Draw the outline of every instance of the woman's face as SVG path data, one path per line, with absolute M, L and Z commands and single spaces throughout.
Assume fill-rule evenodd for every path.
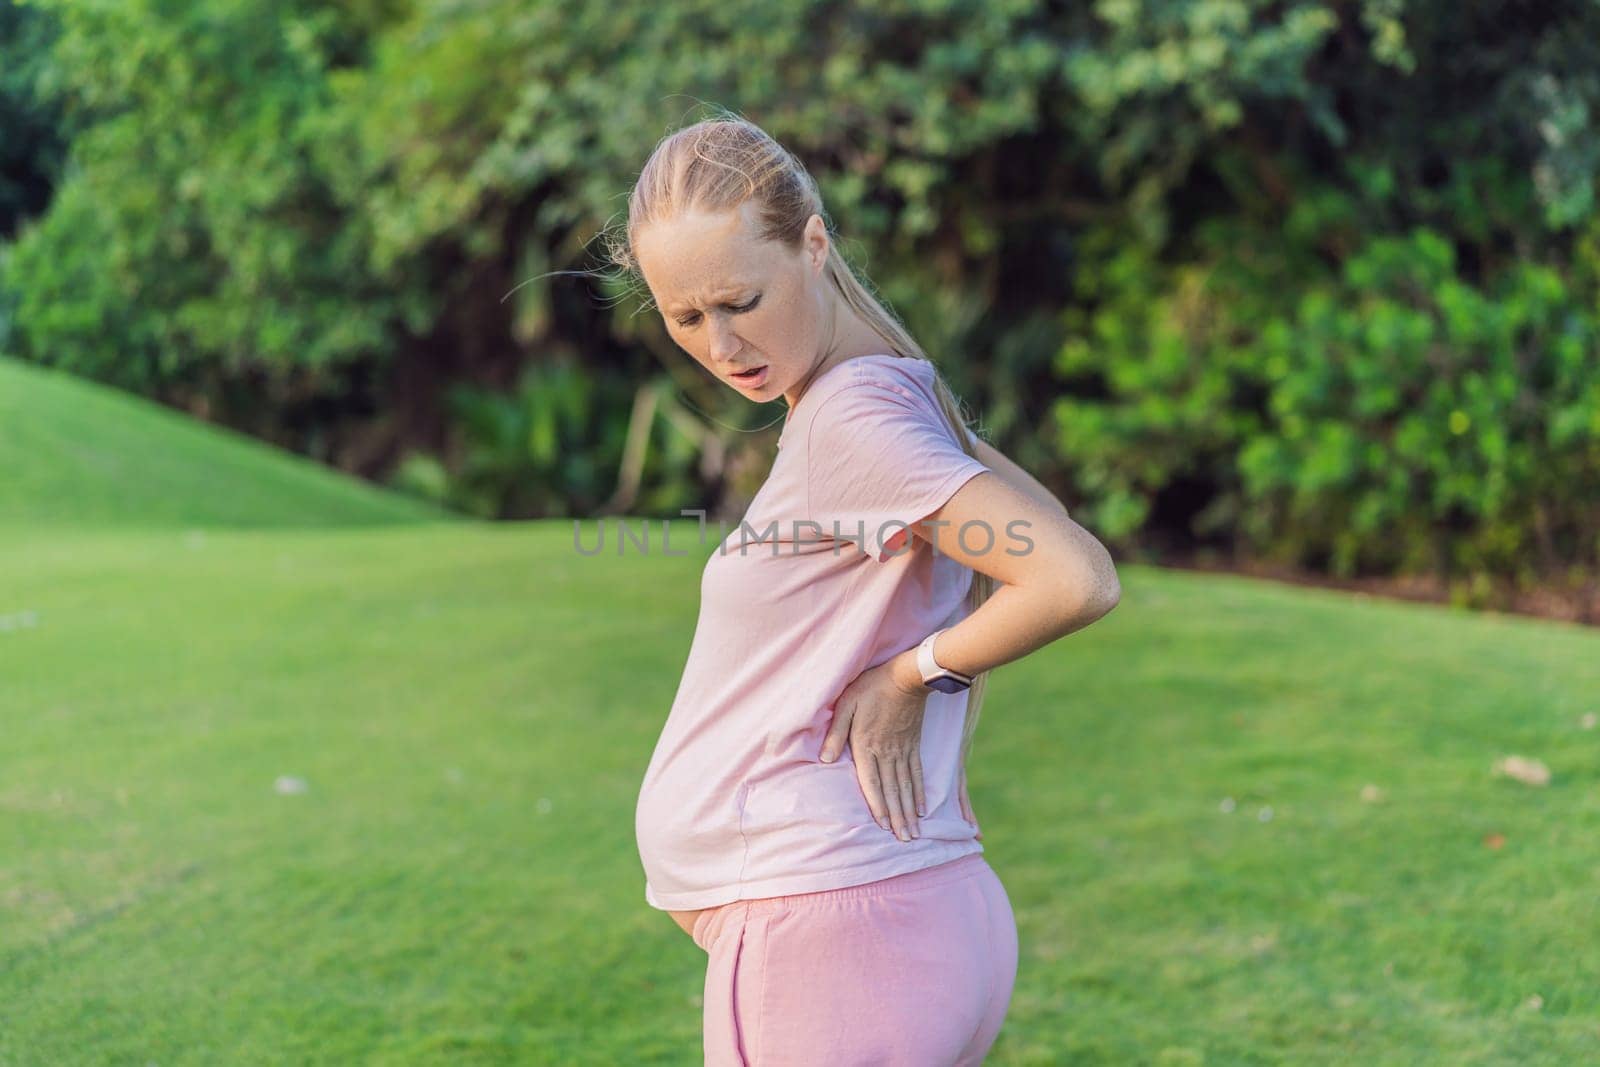
M 740 209 L 720 214 L 695 213 L 653 223 L 635 234 L 634 250 L 639 266 L 672 339 L 706 369 L 750 399 L 760 402 L 786 395 L 791 403 L 822 357 L 829 305 L 820 279 L 828 252 L 827 235 L 820 215 L 809 218 L 800 249 L 794 252 L 755 236 L 755 204 L 747 201 Z M 736 372 L 754 371 L 741 378 Z

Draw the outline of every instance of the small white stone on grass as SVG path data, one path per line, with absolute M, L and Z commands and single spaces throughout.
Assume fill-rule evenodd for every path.
M 1595 712 L 1590 712 L 1583 715 L 1580 721 L 1581 728 L 1585 730 L 1590 730 L 1594 729 L 1600 719 Z
M 1546 765 L 1536 759 L 1513 755 L 1496 761 L 1492 768 L 1492 774 L 1497 777 L 1509 777 L 1527 784 L 1541 787 L 1547 785 L 1551 779 L 1551 773 Z
M 1235 809 L 1236 803 L 1233 797 L 1224 797 L 1219 805 L 1219 810 L 1224 813 L 1232 813 Z
M 1378 786 L 1370 783 L 1363 786 L 1360 793 L 1360 799 L 1366 803 L 1376 803 L 1384 799 L 1385 791 Z
M 1263 822 L 1268 821 L 1273 817 L 1273 809 L 1269 806 L 1263 806 L 1258 813 L 1258 820 Z
M 275 782 L 275 790 L 282 795 L 302 794 L 308 791 L 309 787 L 307 782 L 300 778 L 288 776 L 279 776 Z

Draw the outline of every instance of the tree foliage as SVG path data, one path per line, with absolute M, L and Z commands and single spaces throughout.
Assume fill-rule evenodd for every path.
M 672 387 L 720 425 L 746 418 L 673 347 L 627 280 L 601 284 L 560 272 L 597 267 L 597 234 L 622 222 L 628 186 L 659 137 L 696 116 L 700 101 L 734 107 L 773 133 L 813 168 L 843 247 L 930 350 L 1003 448 L 1050 481 L 1090 524 L 1124 546 L 1189 539 L 1341 570 L 1408 569 L 1513 577 L 1600 564 L 1594 513 L 1597 211 L 1600 20 L 1592 3 L 1422 0 L 1025 0 L 571 5 L 539 0 L 378 0 L 338 5 L 237 0 L 37 0 L 57 25 L 46 72 L 71 120 L 70 158 L 48 212 L 22 229 L 2 274 L 17 353 L 178 401 L 358 469 L 385 470 L 416 450 L 410 477 L 487 514 L 540 514 L 593 506 L 639 385 Z M 669 513 L 695 502 L 697 456 L 669 431 L 653 451 L 640 499 Z M 584 469 L 551 460 L 537 383 L 560 381 L 602 431 L 570 432 Z

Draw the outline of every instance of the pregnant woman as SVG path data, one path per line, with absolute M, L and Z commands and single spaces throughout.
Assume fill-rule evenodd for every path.
M 684 673 L 637 798 L 636 828 L 648 905 L 668 912 L 709 956 L 703 997 L 706 1064 L 936 1067 L 981 1063 L 1000 1030 L 1015 982 L 1018 945 L 1010 899 L 984 856 L 963 773 L 986 672 L 1092 623 L 1115 607 L 1121 590 L 1109 554 L 1041 484 L 969 430 L 940 374 L 904 328 L 867 290 L 834 249 L 815 182 L 795 158 L 751 122 L 730 115 L 678 130 L 656 146 L 631 195 L 626 238 L 610 251 L 617 264 L 642 276 L 673 340 L 716 378 L 756 403 L 783 397 L 787 409 L 771 471 L 742 519 L 704 565 L 699 614 Z

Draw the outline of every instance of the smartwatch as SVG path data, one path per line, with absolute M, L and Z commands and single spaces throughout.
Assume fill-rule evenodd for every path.
M 935 691 L 946 693 L 956 693 L 968 689 L 974 680 L 969 676 L 939 666 L 934 657 L 933 647 L 936 639 L 945 630 L 941 629 L 931 634 L 920 643 L 917 650 L 917 663 L 924 685 Z

